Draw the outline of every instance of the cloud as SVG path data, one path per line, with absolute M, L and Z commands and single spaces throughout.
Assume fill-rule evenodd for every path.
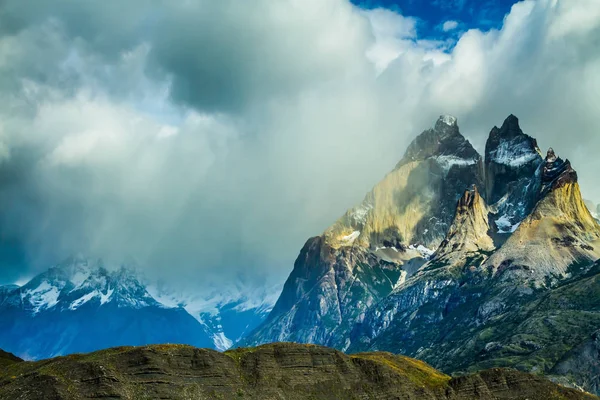
M 449 21 L 444 22 L 442 26 L 442 30 L 445 32 L 448 32 L 454 30 L 458 27 L 459 23 L 457 21 L 451 20 L 447 20 Z
M 500 30 L 467 30 L 453 43 L 421 40 L 414 19 L 386 9 L 365 11 L 344 0 L 262 1 L 251 6 L 239 1 L 201 2 L 131 1 L 124 5 L 58 0 L 51 5 L 40 0 L 28 7 L 18 0 L 7 0 L 0 5 L 0 231 L 5 281 L 39 270 L 70 254 L 81 252 L 117 259 L 133 255 L 150 273 L 200 285 L 240 278 L 281 281 L 292 268 L 293 261 L 306 238 L 318 234 L 364 195 L 400 158 L 412 137 L 432 124 L 439 113 L 457 114 L 462 131 L 481 149 L 492 125 L 501 123 L 510 112 L 519 116 L 524 130 L 571 160 L 579 172 L 586 197 L 599 201 L 600 193 L 594 184 L 600 138 L 596 133 L 600 86 L 600 18 L 600 3 L 584 0 L 565 2 L 550 0 L 528 1 L 515 4 Z

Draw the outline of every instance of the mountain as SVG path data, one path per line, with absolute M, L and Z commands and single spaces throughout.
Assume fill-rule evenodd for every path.
M 515 230 L 518 225 L 532 210 L 535 206 L 541 183 L 539 177 L 543 163 L 543 159 L 535 139 L 523 133 L 519 125 L 518 119 L 514 115 L 510 115 L 504 122 L 500 128 L 494 127 L 491 131 L 485 147 L 485 198 L 488 203 L 495 205 L 496 210 L 491 216 L 493 229 L 498 233 L 496 237 L 500 241 Z
M 350 210 L 320 236 L 308 240 L 295 263 L 293 271 L 284 286 L 281 296 L 264 324 L 247 340 L 241 342 L 250 344 L 283 341 L 324 344 L 342 349 L 348 348 L 351 329 L 363 320 L 368 309 L 383 299 L 419 269 L 442 241 L 453 219 L 456 202 L 462 195 L 467 185 L 482 183 L 483 161 L 473 147 L 460 133 L 454 117 L 442 116 L 433 128 L 426 130 L 416 138 L 394 170 L 371 190 L 360 205 Z
M 36 359 L 79 352 L 86 352 L 117 345 L 161 343 L 166 342 L 189 343 L 199 346 L 212 346 L 212 341 L 199 323 L 183 309 L 166 307 L 156 301 L 127 269 L 123 268 L 113 271 L 106 270 L 100 262 L 92 262 L 80 259 L 71 259 L 37 276 L 23 286 L 5 293 L 0 300 L 0 347 L 27 359 Z
M 320 236 L 307 241 L 270 316 L 241 345 L 276 341 L 290 341 L 329 345 L 348 352 L 389 351 L 418 358 L 448 373 L 472 372 L 491 367 L 512 367 L 529 372 L 546 374 L 554 379 L 597 392 L 600 380 L 594 371 L 600 370 L 600 357 L 594 358 L 595 335 L 600 329 L 599 289 L 600 227 L 581 198 L 577 175 L 569 161 L 560 159 L 551 148 L 543 158 L 535 140 L 520 129 L 518 119 L 512 115 L 490 132 L 483 159 L 460 133 L 455 119 L 443 115 L 432 128 L 417 136 L 397 166 L 366 197 L 360 205 L 350 210 Z
M 262 321 L 271 307 L 263 293 L 245 293 L 258 296 L 254 298 L 247 297 L 241 292 L 234 296 L 222 296 L 218 298 L 209 295 L 177 293 L 178 299 L 171 291 L 171 297 L 167 297 L 165 288 L 152 285 L 132 267 L 109 269 L 99 260 L 93 260 L 82 257 L 73 257 L 37 276 L 21 287 L 13 285 L 0 287 L 0 347 L 27 359 L 38 359 L 123 345 L 142 345 L 156 343 L 181 343 L 224 350 L 230 347 L 235 340 Z
M 596 220 L 600 222 L 600 204 L 596 206 L 592 201 L 588 200 L 584 200 L 584 202 L 591 214 Z
M 279 285 L 274 286 L 258 287 L 247 284 L 240 280 L 225 287 L 221 286 L 211 290 L 186 290 L 163 283 L 149 282 L 146 287 L 150 294 L 160 303 L 169 307 L 180 307 L 184 309 L 199 322 L 210 335 L 214 343 L 211 347 L 221 351 L 226 350 L 253 330 L 265 319 L 270 312 L 281 290 Z
M 70 400 L 96 398 L 131 399 L 231 399 L 235 398 L 296 400 L 305 399 L 325 400 L 330 399 L 457 399 L 512 399 L 549 400 L 554 399 L 591 400 L 597 397 L 572 389 L 565 388 L 537 376 L 512 370 L 494 369 L 455 378 L 448 377 L 420 361 L 387 353 L 366 353 L 349 356 L 325 347 L 281 343 L 253 348 L 238 349 L 224 353 L 178 345 L 163 345 L 113 348 L 90 354 L 82 354 L 31 363 L 10 360 L 0 371 L 0 399 L 36 400 L 41 399 Z M 0 352 L 0 366 L 4 356 Z

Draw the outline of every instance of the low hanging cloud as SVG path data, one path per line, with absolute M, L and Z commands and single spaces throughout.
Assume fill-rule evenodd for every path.
M 6 0 L 0 6 L 0 230 L 5 268 L 3 282 L 29 275 L 75 252 L 119 260 L 133 256 L 152 274 L 200 285 L 237 278 L 282 281 L 306 238 L 319 233 L 364 195 L 401 157 L 408 142 L 444 112 L 457 115 L 463 133 L 481 149 L 493 124 L 500 124 L 509 113 L 517 114 L 525 131 L 572 161 L 580 175 L 585 196 L 600 201 L 594 173 L 600 167 L 595 154 L 600 145 L 596 112 L 600 106 L 600 3 L 594 0 L 541 0 L 516 3 L 499 31 L 467 30 L 454 42 L 419 39 L 417 20 L 386 9 L 362 10 L 345 0 L 223 1 L 173 2 L 132 0 L 125 5 L 110 1 L 105 4 L 67 0 L 53 2 Z

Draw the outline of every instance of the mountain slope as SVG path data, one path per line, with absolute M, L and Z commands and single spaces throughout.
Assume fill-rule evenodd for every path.
M 330 345 L 351 352 L 380 350 L 404 354 L 424 360 L 446 372 L 470 371 L 497 366 L 506 366 L 552 375 L 559 374 L 561 361 L 589 340 L 600 327 L 596 305 L 596 261 L 600 256 L 600 227 L 583 202 L 576 174 L 568 160 L 562 161 L 551 148 L 544 160 L 534 139 L 521 131 L 517 118 L 512 115 L 490 132 L 484 161 L 460 135 L 455 120 L 442 117 L 434 128 L 418 136 L 396 168 L 368 195 L 360 206 L 349 211 L 320 237 L 311 239 L 300 255 L 273 312 L 245 343 L 260 343 L 275 340 L 289 340 Z M 340 283 L 351 282 L 351 287 L 370 288 L 378 272 L 363 267 L 367 258 L 369 267 L 389 263 L 389 270 L 399 272 L 399 278 L 380 291 L 368 290 L 350 292 Z M 557 378 L 592 389 L 596 388 L 596 378 L 579 372 Z M 440 158 L 446 160 L 451 153 L 454 161 L 447 174 L 440 174 Z M 581 369 L 588 372 L 600 367 L 600 359 Z M 329 312 L 337 317 L 328 326 L 321 323 Z M 412 256 L 420 248 L 422 258 Z
M 230 399 L 234 398 L 275 399 L 453 399 L 595 399 L 596 397 L 575 390 L 562 387 L 536 376 L 509 370 L 496 369 L 452 379 L 419 361 L 386 353 L 368 353 L 348 356 L 329 348 L 282 343 L 221 353 L 185 346 L 162 345 L 133 348 L 116 348 L 86 355 L 76 355 L 33 363 L 17 363 L 0 370 L 0 398 L 29 400 L 48 399 L 120 398 L 125 399 Z
M 559 279 L 567 274 L 569 267 L 580 263 L 589 264 L 600 258 L 600 225 L 591 215 L 583 201 L 577 180 L 577 175 L 568 160 L 563 161 L 550 149 L 546 158 L 541 179 L 542 185 L 541 199 L 536 205 L 534 209 L 520 225 L 498 252 L 492 255 L 486 265 L 493 269 L 512 268 L 516 266 L 524 268 L 535 277 L 540 285 L 545 284 L 545 279 Z
M 600 328 L 596 305 L 598 294 L 595 287 L 598 271 L 592 263 L 600 257 L 598 242 L 600 228 L 583 204 L 575 173 L 568 162 L 560 160 L 550 151 L 540 181 L 540 199 L 533 210 L 497 251 L 472 248 L 446 255 L 443 246 L 418 273 L 368 312 L 363 324 L 357 325 L 353 332 L 350 350 L 377 349 L 399 352 L 420 358 L 445 371 L 470 371 L 493 366 L 509 366 L 550 374 L 560 358 Z M 485 226 L 481 221 L 479 230 L 463 223 L 459 225 L 469 233 L 480 232 L 479 237 L 485 237 Z M 594 279 L 586 291 L 568 282 L 589 282 L 583 279 Z M 553 301 L 555 293 L 562 293 L 563 303 L 557 304 Z M 459 203 L 457 218 L 459 222 L 464 207 Z M 466 237 L 467 243 L 477 243 L 478 237 Z M 576 301 L 576 307 L 566 298 Z M 448 241 L 454 233 L 451 229 Z
M 122 345 L 136 345 L 167 342 L 180 343 L 225 350 L 264 320 L 275 302 L 274 293 L 278 293 L 277 287 L 254 288 L 247 284 L 232 282 L 230 287 L 218 291 L 198 290 L 185 290 L 180 287 L 157 283 L 145 277 L 138 267 L 107 268 L 101 261 L 79 257 L 72 257 L 40 274 L 21 287 L 14 285 L 0 286 L 0 345 L 24 358 L 37 359 Z
M 436 247 L 441 243 L 453 218 L 456 202 L 473 182 L 481 183 L 482 160 L 470 143 L 461 135 L 455 119 L 444 115 L 436 123 L 434 128 L 425 131 L 414 140 L 397 166 L 368 194 L 360 205 L 350 210 L 320 236 L 308 240 L 295 263 L 293 272 L 287 280 L 280 297 L 268 318 L 244 343 L 257 344 L 278 341 L 294 341 L 306 343 L 318 343 L 344 349 L 349 345 L 349 334 L 354 324 L 361 322 L 367 310 L 381 300 L 425 263 L 432 252 L 428 247 Z
M 0 347 L 27 359 L 36 359 L 79 352 L 85 352 L 118 345 L 136 345 L 167 342 L 188 343 L 200 346 L 212 346 L 212 341 L 199 323 L 182 308 L 169 308 L 156 301 L 130 271 L 123 268 L 115 271 L 107 271 L 100 262 L 93 262 L 83 259 L 71 259 L 37 276 L 25 285 L 7 292 L 0 300 Z

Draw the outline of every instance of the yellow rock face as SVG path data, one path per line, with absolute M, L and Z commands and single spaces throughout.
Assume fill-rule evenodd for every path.
M 568 267 L 583 260 L 596 261 L 600 256 L 600 226 L 593 218 L 585 205 L 577 182 L 572 182 L 551 190 L 538 204 L 532 213 L 525 219 L 514 233 L 498 251 L 492 255 L 486 264 L 497 270 L 508 260 L 514 265 L 527 266 L 531 267 L 531 274 L 535 276 L 541 273 L 545 276 L 549 273 L 564 275 L 568 273 Z
M 472 190 L 467 190 L 461 199 L 458 204 L 455 218 L 446 238 L 437 253 L 436 258 L 449 256 L 453 253 L 461 253 L 461 257 L 466 253 L 470 253 L 480 251 L 493 251 L 495 248 L 492 238 L 488 235 L 490 228 L 488 221 L 488 209 L 476 186 Z
M 385 240 L 393 240 L 397 238 L 403 243 L 412 243 L 415 235 L 415 228 L 420 221 L 430 214 L 432 202 L 435 198 L 435 189 L 440 180 L 439 175 L 433 174 L 431 160 L 408 162 L 391 172 L 368 193 L 363 202 L 358 206 L 350 210 L 328 229 L 324 234 L 329 245 L 335 248 L 353 245 L 367 248 L 372 245 L 380 245 Z

